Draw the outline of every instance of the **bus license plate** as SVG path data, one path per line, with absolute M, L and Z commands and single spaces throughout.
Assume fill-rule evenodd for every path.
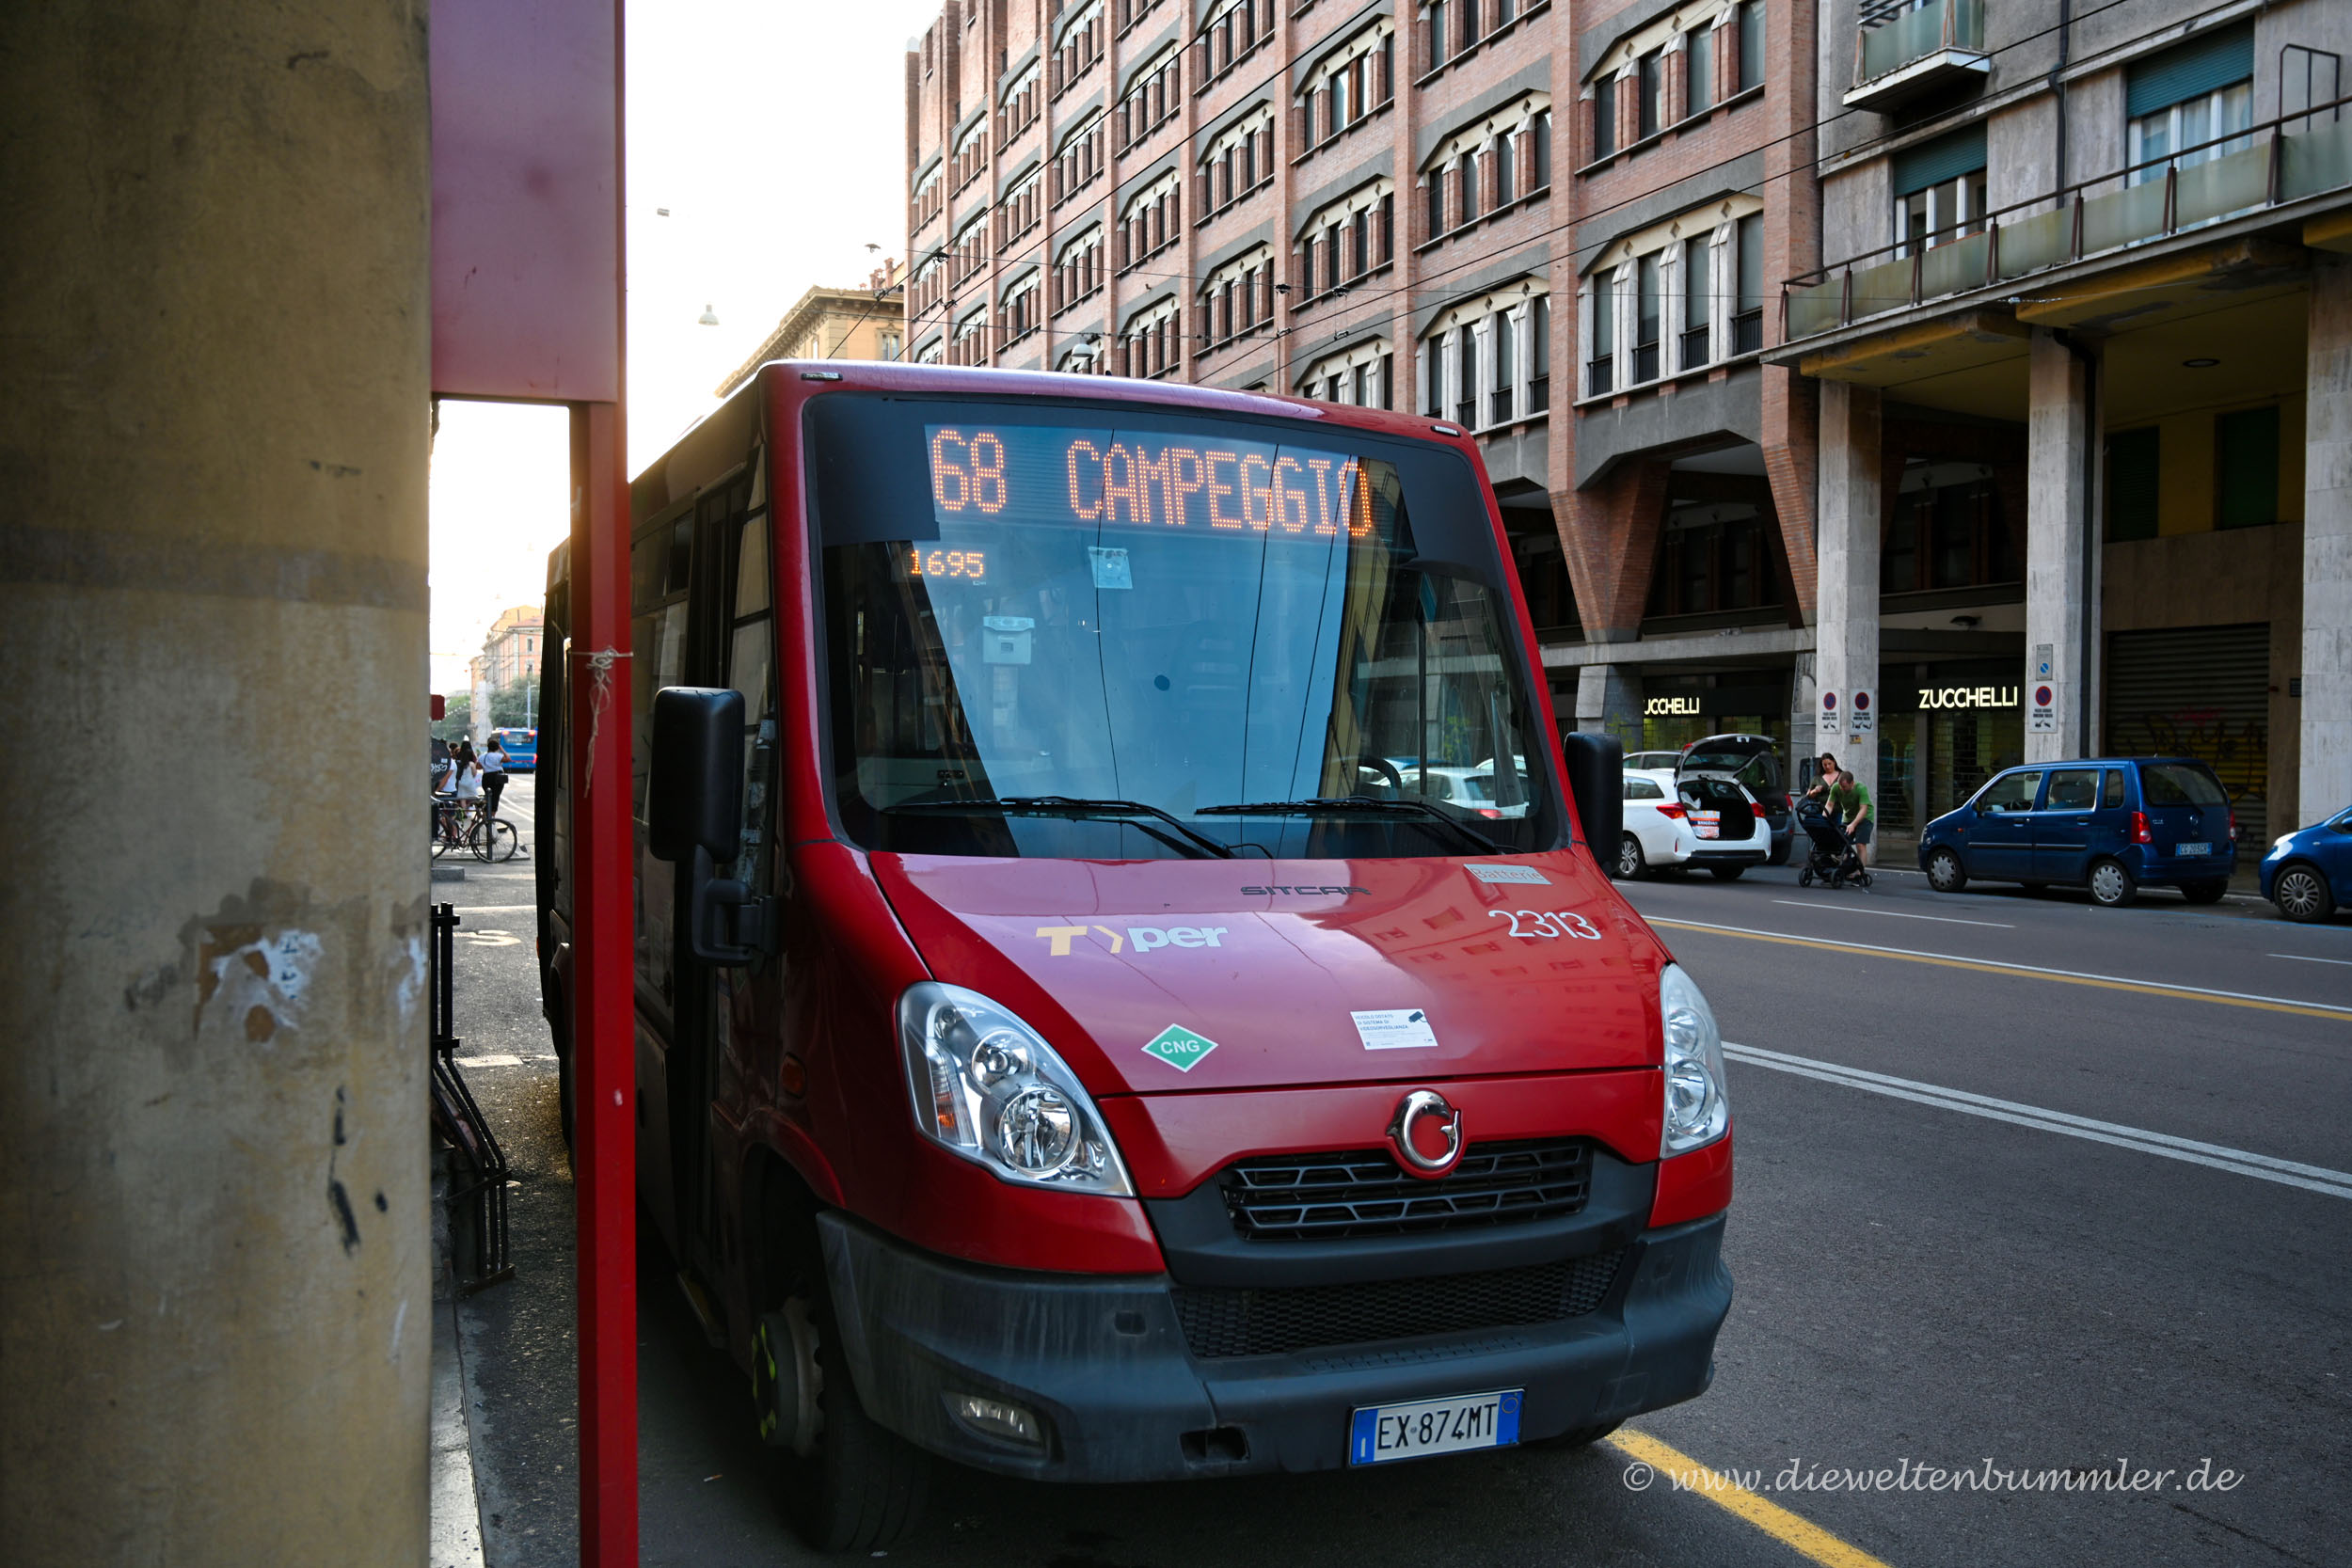
M 1351 1424 L 1350 1465 L 1364 1465 L 1517 1445 L 1523 1390 L 1505 1390 L 1354 1410 Z
M 2211 846 L 2209 842 L 2179 843 L 2175 847 L 2176 856 L 2186 858 L 2204 857 L 2211 854 Z

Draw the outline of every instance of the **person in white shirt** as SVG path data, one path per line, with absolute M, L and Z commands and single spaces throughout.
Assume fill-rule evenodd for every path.
M 500 800 L 508 779 L 508 760 L 499 737 L 494 734 L 489 739 L 485 750 L 479 759 L 482 789 L 486 799 L 486 814 L 494 819 L 497 816 Z
M 460 742 L 455 752 L 453 783 L 454 796 L 460 800 L 474 800 L 482 797 L 483 769 L 469 742 Z

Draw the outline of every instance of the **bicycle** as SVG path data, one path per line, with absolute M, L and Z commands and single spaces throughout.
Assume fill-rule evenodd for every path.
M 520 850 L 518 832 L 509 820 L 488 816 L 484 800 L 473 799 L 434 798 L 431 854 L 436 859 L 454 850 L 462 850 L 484 862 L 505 862 L 515 857 Z

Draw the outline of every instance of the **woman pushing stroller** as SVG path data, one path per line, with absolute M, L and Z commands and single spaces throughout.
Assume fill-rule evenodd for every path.
M 1855 848 L 1862 865 L 1867 868 L 1870 863 L 1874 810 L 1867 786 L 1839 767 L 1834 754 L 1824 752 L 1819 758 L 1819 778 L 1803 799 L 1809 800 L 1820 798 L 1825 814 L 1838 822 Z

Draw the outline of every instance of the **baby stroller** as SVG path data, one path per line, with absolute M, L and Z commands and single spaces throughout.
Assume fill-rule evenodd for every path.
M 1867 889 L 1871 884 L 1871 875 L 1861 860 L 1858 848 L 1836 819 L 1828 816 L 1819 801 L 1805 801 L 1800 807 L 1799 821 L 1809 842 L 1807 860 L 1799 876 L 1800 886 L 1809 887 L 1817 879 L 1835 890 L 1851 884 Z

